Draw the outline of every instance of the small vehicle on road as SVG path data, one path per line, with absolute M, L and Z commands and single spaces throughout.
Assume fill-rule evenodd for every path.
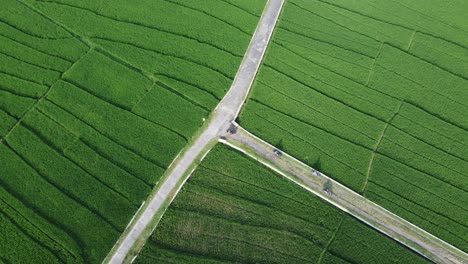
M 234 125 L 232 123 L 227 130 L 226 132 L 228 132 L 230 134 L 234 134 L 236 133 L 238 128 Z
M 273 153 L 278 157 L 282 156 L 282 152 L 280 150 L 276 149 L 275 150 L 274 148 Z

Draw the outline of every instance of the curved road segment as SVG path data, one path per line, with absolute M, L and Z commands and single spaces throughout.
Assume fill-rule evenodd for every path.
M 135 243 L 140 237 L 145 229 L 149 226 L 157 212 L 164 207 L 164 203 L 173 199 L 180 187 L 179 183 L 187 173 L 193 162 L 205 151 L 210 142 L 225 134 L 231 123 L 235 119 L 241 108 L 247 96 L 261 63 L 284 3 L 284 0 L 269 0 L 264 11 L 242 62 L 231 87 L 228 92 L 218 105 L 212 114 L 209 125 L 194 142 L 187 151 L 182 154 L 182 157 L 169 168 L 170 174 L 164 178 L 164 182 L 160 185 L 157 191 L 134 224 L 121 242 L 109 261 L 112 264 L 123 263 L 127 255 Z

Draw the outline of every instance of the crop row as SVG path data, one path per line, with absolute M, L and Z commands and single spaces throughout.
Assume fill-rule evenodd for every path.
M 25 240 L 21 243 L 16 243 L 17 239 L 10 237 L 10 243 L 5 243 L 14 247 L 16 247 L 6 252 L 10 252 L 18 256 L 22 256 L 22 254 L 17 254 L 22 250 L 22 246 L 27 247 L 31 245 L 31 244 L 38 248 L 38 252 L 45 250 L 49 254 L 55 255 L 51 259 L 51 260 L 56 258 L 62 262 L 76 262 L 80 257 L 77 253 L 79 250 L 74 243 L 66 240 L 67 236 L 63 236 L 60 230 L 56 229 L 45 221 L 41 221 L 37 215 L 31 210 L 27 208 L 12 196 L 3 187 L 1 190 L 0 210 L 2 217 L 6 219 L 5 224 L 10 225 L 14 225 L 16 230 L 13 234 L 17 234 L 20 239 Z M 3 234 L 2 239 L 11 236 L 10 232 L 8 230 Z M 22 261 L 27 262 L 27 258 Z M 27 239 L 21 238 L 22 237 L 27 237 Z
M 2 257 L 6 259 L 10 259 L 16 255 L 22 256 L 21 251 L 31 252 L 35 253 L 33 257 L 29 259 L 17 258 L 16 259 L 22 262 L 32 261 L 39 262 L 44 259 L 50 260 L 50 263 L 60 263 L 56 257 L 54 256 L 54 252 L 51 252 L 48 248 L 44 247 L 26 233 L 22 232 L 21 228 L 17 226 L 16 222 L 2 212 L 0 210 L 0 240 L 2 244 L 6 245 L 2 253 Z
M 129 8 L 124 0 L 113 3 L 114 8 L 103 9 L 97 4 L 72 1 L 33 1 L 34 6 L 60 23 L 65 25 L 81 37 L 89 39 L 90 44 L 100 47 L 142 70 L 161 79 L 167 77 L 171 81 L 163 80 L 171 86 L 196 102 L 210 109 L 214 108 L 217 100 L 221 98 L 230 85 L 255 27 L 257 18 L 237 7 L 221 1 L 211 1 L 210 7 L 194 5 L 187 1 L 145 1 Z M 264 1 L 256 1 L 251 6 L 257 10 L 263 7 Z M 233 21 L 233 14 L 244 18 Z M 190 17 L 180 21 L 179 16 Z M 64 12 L 68 16 L 60 16 Z M 219 30 L 209 30 L 215 27 Z M 77 18 L 85 23 L 79 22 Z
M 441 18 L 434 14 L 425 17 L 414 5 L 426 8 L 421 3 L 401 4 L 393 0 L 384 4 L 387 9 L 398 10 L 398 16 L 391 15 L 380 6 L 370 3 L 291 0 L 287 4 L 248 102 L 239 119 L 240 124 L 253 133 L 325 173 L 439 237 L 463 249 L 467 247 L 466 230 L 468 217 L 463 202 L 466 198 L 468 159 L 466 148 L 468 124 L 465 115 L 468 106 L 466 68 L 466 39 L 460 38 L 462 28 L 453 26 L 458 16 Z M 426 25 L 416 21 L 425 21 Z
M 377 5 L 374 3 L 351 3 L 344 1 L 340 1 L 333 3 L 330 1 L 321 1 L 321 7 L 329 10 L 335 14 L 342 14 L 342 16 L 330 16 L 336 21 L 353 21 L 353 24 L 357 23 L 361 24 L 362 28 L 366 26 L 370 28 L 376 28 L 380 34 L 388 34 L 389 30 L 384 26 L 390 28 L 410 31 L 414 30 L 445 40 L 461 47 L 468 47 L 468 39 L 462 34 L 466 29 L 466 25 L 463 24 L 464 18 L 463 13 L 457 10 L 466 8 L 466 3 L 459 3 L 446 6 L 448 10 L 452 11 L 450 15 L 445 12 L 436 12 L 446 4 L 440 0 L 429 5 L 424 5 L 422 1 L 416 1 L 409 3 L 404 3 L 397 1 L 391 1 L 381 5 Z M 295 3 L 317 7 L 318 1 L 309 2 L 304 0 L 296 0 Z M 364 31 L 358 27 L 357 32 L 364 33 Z M 392 15 L 398 12 L 398 16 Z
M 167 83 L 173 92 L 207 111 L 213 108 L 229 86 L 236 71 L 242 55 L 246 46 L 255 26 L 257 17 L 249 13 L 259 14 L 264 6 L 261 0 L 251 4 L 241 0 L 233 3 L 215 1 L 209 8 L 205 6 L 197 7 L 186 1 L 163 1 L 142 3 L 136 7 L 117 9 L 103 9 L 92 3 L 73 3 L 73 1 L 34 1 L 25 5 L 12 1 L 10 7 L 30 13 L 27 6 L 34 5 L 48 16 L 52 17 L 51 28 L 58 32 L 33 32 L 23 25 L 30 23 L 21 17 L 4 16 L 2 36 L 5 40 L 1 47 L 6 49 L 0 54 L 6 57 L 0 61 L 11 66 L 3 67 L 11 77 L 25 78 L 31 84 L 46 84 L 44 88 L 51 85 L 61 73 L 82 55 L 76 55 L 85 50 L 87 45 L 96 46 L 109 50 L 103 53 L 110 54 L 112 59 L 117 59 L 126 64 L 130 63 L 140 71 L 147 72 L 146 77 L 155 76 Z M 211 30 L 206 30 L 208 25 L 212 26 L 213 22 L 208 20 L 213 20 L 220 24 L 215 28 L 224 28 L 235 33 L 234 29 L 241 28 L 243 34 L 223 34 L 234 37 L 221 45 L 232 45 L 230 49 L 237 49 L 235 57 L 233 51 L 226 51 L 220 44 L 213 47 L 210 43 L 220 40 Z M 183 32 L 187 27 L 176 24 L 181 20 L 173 21 L 177 10 L 190 17 L 191 29 L 187 32 Z M 69 24 L 68 21 L 76 22 L 73 16 L 90 17 L 88 23 Z M 93 54 L 93 61 L 96 65 L 87 71 L 93 71 L 105 62 Z M 73 35 L 89 39 L 90 42 L 77 40 Z M 41 16 L 33 12 L 34 19 L 44 20 Z M 124 18 L 131 16 L 143 21 L 134 21 Z M 57 16 L 64 9 L 67 17 Z M 244 16 L 245 19 L 233 21 L 235 17 Z M 126 10 L 122 14 L 115 14 L 116 10 Z M 192 118 L 200 124 L 202 118 Z M 134 17 L 133 12 L 144 12 Z M 15 63 L 22 70 L 15 70 Z M 114 5 L 126 5 L 123 1 Z M 70 50 L 63 50 L 64 46 L 70 47 Z M 158 8 L 149 8 L 157 3 Z M 81 64 L 85 66 L 88 59 Z M 95 28 L 98 24 L 103 28 Z M 118 32 L 114 28 L 122 28 Z M 154 12 L 162 13 L 155 16 Z M 72 54 L 73 58 L 65 57 Z M 11 84 L 5 86 L 11 89 Z M 194 20 L 201 20 L 198 24 Z M 177 47 L 171 43 L 178 43 Z M 191 131 L 186 132 L 191 135 Z
M 7 165 L 2 168 L 4 174 L 2 174 L 2 187 L 6 189 L 17 201 L 17 203 L 24 204 L 24 207 L 35 212 L 38 216 L 47 220 L 54 228 L 62 231 L 68 238 L 64 240 L 75 241 L 83 251 L 82 258 L 86 261 L 96 261 L 96 255 L 92 256 L 91 253 L 99 255 L 106 254 L 102 247 L 109 247 L 118 235 L 118 230 L 95 209 L 89 206 L 74 193 L 69 192 L 73 190 L 62 190 L 52 177 L 53 175 L 46 175 L 41 169 L 38 163 L 24 157 L 24 153 L 21 153 L 13 147 L 3 145 L 0 147 L 2 154 L 2 158 Z M 22 255 L 31 255 L 25 252 Z M 71 246 L 64 244 L 65 248 Z M 19 211 L 24 208 L 18 208 Z M 4 193 L 1 194 L 3 199 Z
M 0 238 L 0 262 L 21 262 L 100 263 L 115 243 L 135 212 L 180 150 L 185 146 L 230 85 L 264 5 L 264 1 L 210 1 L 202 5 L 180 0 L 143 1 L 130 5 L 125 1 L 114 1 L 112 5 L 101 6 L 98 2 L 7 0 L 0 14 L 0 161 L 4 165 L 0 172 L 0 216 L 2 224 Z
M 225 146 L 216 146 L 190 178 L 162 218 L 155 232 L 147 243 L 137 259 L 137 263 L 150 263 L 154 261 L 175 261 L 182 263 L 254 262 L 260 263 L 390 263 L 396 260 L 411 263 L 425 263 L 422 258 L 340 211 L 285 179 L 268 170 L 256 162 Z

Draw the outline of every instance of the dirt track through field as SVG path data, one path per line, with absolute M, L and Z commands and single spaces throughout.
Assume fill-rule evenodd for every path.
M 397 241 L 438 263 L 468 263 L 467 254 L 381 207 L 326 176 L 320 173 L 312 175 L 312 168 L 285 154 L 278 158 L 273 152 L 274 147 L 252 135 L 239 127 L 237 133 L 231 134 L 226 132 L 238 115 L 247 97 L 263 58 L 274 29 L 284 4 L 284 0 L 269 0 L 235 78 L 230 90 L 218 105 L 201 133 L 186 150 L 180 156 L 176 158 L 167 171 L 168 173 L 157 187 L 141 212 L 135 218 L 108 257 L 110 263 L 119 263 L 128 262 L 144 244 L 140 243 L 146 240 L 150 234 L 147 228 L 156 226 L 158 221 L 155 216 L 164 212 L 176 195 L 200 158 L 208 153 L 211 145 L 221 137 L 228 137 L 223 142 L 245 153 L 330 203 L 350 214 Z M 330 193 L 325 193 L 322 186 L 329 180 L 333 187 Z
M 455 264 L 468 263 L 468 255 L 464 252 L 436 237 L 376 204 L 359 194 L 323 174 L 318 172 L 314 174 L 312 168 L 285 153 L 280 156 L 274 154 L 275 147 L 256 137 L 239 126 L 235 134 L 229 134 L 226 141 L 221 141 L 239 150 L 281 174 L 292 181 L 337 207 L 397 241 L 405 245 L 413 250 L 437 263 L 451 263 Z M 325 191 L 323 186 L 327 183 L 332 186 L 329 190 Z
M 173 199 L 182 185 L 184 181 L 189 175 L 189 169 L 198 157 L 202 156 L 208 152 L 210 142 L 216 141 L 218 137 L 224 135 L 232 122 L 238 114 L 248 94 L 261 63 L 284 3 L 284 0 L 269 0 L 265 8 L 247 51 L 242 62 L 231 87 L 226 95 L 218 105 L 208 120 L 210 122 L 194 142 L 166 171 L 171 172 L 163 178 L 163 182 L 156 187 L 157 189 L 150 201 L 147 202 L 140 216 L 136 218 L 135 222 L 130 225 L 131 229 L 126 231 L 124 236 L 116 243 L 117 248 L 110 253 L 113 255 L 109 256 L 109 263 L 123 263 L 131 249 L 133 248 L 136 242 L 142 239 L 147 239 L 141 236 L 152 222 L 155 215 L 161 210 L 165 210 L 167 203 Z

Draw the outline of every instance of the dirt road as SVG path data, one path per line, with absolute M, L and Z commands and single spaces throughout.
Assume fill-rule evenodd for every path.
M 467 254 L 459 250 L 379 206 L 335 181 L 320 173 L 313 174 L 311 168 L 286 154 L 279 157 L 273 153 L 274 147 L 253 136 L 241 128 L 234 134 L 225 133 L 239 113 L 248 94 L 261 63 L 285 0 L 269 0 L 236 76 L 230 89 L 208 120 L 207 124 L 191 146 L 172 163 L 163 179 L 153 192 L 140 213 L 135 218 L 107 258 L 109 263 L 121 263 L 132 258 L 128 256 L 131 250 L 139 250 L 134 246 L 142 247 L 141 241 L 145 241 L 150 234 L 149 229 L 157 224 L 155 216 L 164 212 L 194 168 L 197 161 L 207 153 L 220 136 L 226 136 L 228 144 L 244 152 L 318 196 L 396 240 L 438 263 L 468 263 Z M 326 193 L 323 186 L 328 181 L 332 186 Z
M 108 257 L 110 263 L 114 264 L 123 263 L 127 255 L 137 241 L 147 237 L 141 237 L 145 230 L 149 227 L 158 211 L 165 210 L 165 205 L 174 198 L 180 188 L 190 173 L 189 169 L 197 158 L 206 154 L 209 150 L 209 145 L 214 139 L 216 142 L 219 136 L 224 134 L 239 112 L 247 96 L 259 68 L 285 0 L 269 0 L 261 17 L 258 25 L 242 62 L 231 87 L 228 92 L 216 108 L 209 119 L 209 123 L 203 131 L 190 147 L 168 168 L 169 175 L 164 176 L 162 184 L 157 185 L 156 193 L 151 196 L 151 200 L 146 202 L 146 206 L 133 223 L 129 225 L 130 230 L 126 230 L 125 235 L 118 242 Z
M 392 213 L 325 175 L 319 172 L 313 172 L 312 168 L 283 152 L 279 157 L 274 152 L 275 147 L 254 136 L 239 126 L 235 134 L 229 134 L 225 143 L 239 150 L 281 174 L 311 192 L 383 233 L 425 256 L 437 263 L 468 263 L 468 255 L 460 250 L 396 215 Z M 331 187 L 324 189 L 325 183 Z

